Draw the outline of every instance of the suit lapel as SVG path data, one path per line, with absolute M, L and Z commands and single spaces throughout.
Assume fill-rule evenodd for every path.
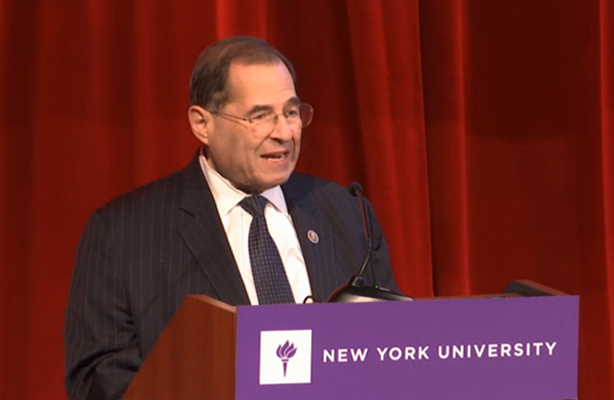
M 220 300 L 233 305 L 248 305 L 250 302 L 211 193 L 203 174 L 196 156 L 184 171 L 185 177 L 180 209 L 186 213 L 179 232 Z M 314 188 L 310 180 L 299 180 L 293 174 L 289 181 L 282 186 L 290 215 L 292 217 L 308 272 L 312 292 L 317 301 L 325 301 L 328 297 L 340 284 L 335 274 L 334 236 L 331 227 L 319 214 L 313 200 Z M 313 243 L 308 237 L 309 230 L 318 234 L 318 243 Z
M 213 198 L 196 156 L 184 171 L 185 177 L 182 198 L 180 207 L 187 215 L 180 229 L 180 234 L 195 258 L 209 282 L 217 294 L 220 300 L 232 305 L 245 305 L 250 304 L 244 285 L 222 224 Z
M 330 226 L 318 213 L 312 198 L 314 186 L 305 183 L 310 182 L 298 182 L 296 175 L 292 175 L 289 181 L 282 186 L 289 212 L 292 218 L 306 264 L 313 296 L 319 301 L 326 301 L 328 297 L 337 287 L 335 276 L 334 237 Z M 308 231 L 317 232 L 318 240 L 316 244 L 308 238 Z

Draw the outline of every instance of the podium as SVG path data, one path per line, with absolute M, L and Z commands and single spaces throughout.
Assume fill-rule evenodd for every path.
M 393 302 L 256 306 L 230 306 L 205 296 L 190 296 L 186 298 L 124 394 L 123 399 L 255 400 L 354 399 L 487 400 L 561 400 L 577 398 L 577 370 L 579 299 L 528 281 L 513 281 L 504 294 L 454 299 L 428 299 L 409 302 Z

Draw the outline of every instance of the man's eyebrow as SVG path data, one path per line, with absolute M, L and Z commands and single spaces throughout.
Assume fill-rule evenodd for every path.
M 260 112 L 266 111 L 267 112 L 273 111 L 273 107 L 269 105 L 254 105 L 246 114 L 246 116 L 250 116 Z M 292 106 L 297 105 L 301 103 L 301 101 L 298 97 L 294 96 L 286 101 L 284 105 L 284 108 L 290 106 Z
M 301 100 L 297 97 L 295 96 L 286 101 L 285 105 L 287 106 L 291 106 L 296 105 L 301 103 Z
M 248 111 L 246 115 L 248 116 L 253 115 L 260 112 L 267 111 L 272 111 L 273 109 L 271 106 L 267 105 L 255 105 Z

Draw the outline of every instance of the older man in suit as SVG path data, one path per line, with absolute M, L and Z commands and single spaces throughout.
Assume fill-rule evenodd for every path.
M 293 172 L 299 155 L 302 129 L 312 121 L 313 108 L 300 100 L 296 93 L 294 68 L 285 56 L 259 38 L 240 36 L 217 41 L 200 55 L 192 75 L 189 120 L 193 132 L 204 145 L 185 169 L 121 196 L 95 212 L 91 217 L 82 236 L 74 269 L 67 310 L 65 335 L 67 392 L 71 399 L 119 399 L 185 296 L 193 294 L 204 294 L 233 305 L 301 302 L 310 296 L 323 301 L 357 270 L 366 251 L 360 202 L 340 186 L 325 180 Z M 366 281 L 396 290 L 390 267 L 386 243 L 371 207 L 366 205 L 372 221 L 374 245 Z

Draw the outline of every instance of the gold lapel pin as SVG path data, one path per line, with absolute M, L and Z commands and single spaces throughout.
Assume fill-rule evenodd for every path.
M 310 242 L 314 244 L 317 244 L 319 241 L 319 235 L 313 230 L 309 230 L 307 233 L 307 237 Z

